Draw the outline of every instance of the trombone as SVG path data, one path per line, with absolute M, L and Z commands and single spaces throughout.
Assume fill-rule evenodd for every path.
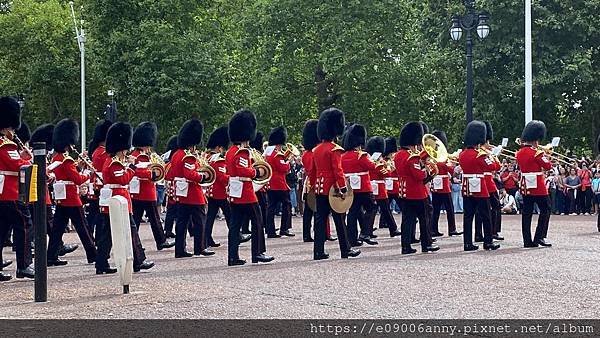
M 576 161 L 576 160 L 568 157 L 568 156 L 555 152 L 553 148 L 552 144 L 548 144 L 544 146 L 539 145 L 535 147 L 536 150 L 540 150 L 544 152 L 546 155 L 550 156 L 552 160 L 567 166 L 572 166 L 573 164 L 567 161 Z M 522 143 L 520 138 L 518 138 L 514 141 L 519 145 L 523 144 Z M 552 159 L 553 155 L 557 155 L 554 158 L 553 157 Z

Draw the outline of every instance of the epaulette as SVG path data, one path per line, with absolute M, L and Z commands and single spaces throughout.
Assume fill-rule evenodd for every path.
M 62 163 L 70 161 L 75 162 L 75 160 L 67 154 L 65 154 L 62 162 L 64 162 Z
M 285 157 L 285 153 L 281 151 L 279 151 L 275 154 L 277 155 L 281 155 L 279 156 Z
M 344 148 L 334 142 L 332 142 L 334 146 L 335 147 L 331 150 L 334 151 L 340 151 L 344 152 Z
M 357 151 L 358 155 L 358 159 L 362 158 L 364 156 L 368 156 L 368 153 L 364 151 L 360 150 Z
M 412 159 L 414 157 L 419 157 L 420 159 L 421 155 L 421 152 L 408 150 L 409 155 L 408 159 Z
M 236 150 L 236 155 L 241 152 L 245 151 L 249 153 L 250 155 L 250 149 L 246 147 L 239 147 L 237 151 Z
M 477 152 L 477 153 L 476 157 L 478 158 L 483 156 L 487 156 L 488 155 L 488 151 L 487 153 L 486 151 L 482 149 L 478 149 Z
M 545 151 L 538 149 L 536 149 L 536 153 L 535 153 L 534 157 L 537 157 L 541 155 L 545 155 L 546 154 Z
M 117 158 L 115 157 L 113 157 L 111 162 L 109 166 L 112 166 L 114 164 L 119 164 L 124 167 L 125 167 L 125 164 Z
M 4 136 L 0 138 L 0 147 L 10 145 L 15 145 L 16 147 L 16 143 L 11 140 L 10 140 Z

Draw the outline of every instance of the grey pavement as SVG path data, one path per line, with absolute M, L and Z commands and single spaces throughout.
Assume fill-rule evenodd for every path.
M 295 238 L 267 239 L 267 252 L 277 258 L 273 263 L 258 265 L 249 263 L 242 267 L 227 267 L 226 225 L 222 221 L 215 224 L 215 239 L 222 243 L 215 256 L 181 259 L 175 259 L 173 249 L 156 251 L 149 226 L 143 223 L 141 234 L 148 258 L 156 262 L 156 267 L 146 272 L 134 274 L 130 295 L 122 295 L 118 275 L 95 275 L 94 266 L 87 264 L 82 248 L 64 258 L 70 262 L 67 266 L 49 268 L 48 303 L 33 303 L 33 281 L 15 280 L 0 284 L 0 318 L 287 318 L 596 318 L 600 312 L 600 234 L 596 228 L 596 216 L 552 216 L 549 235 L 553 248 L 523 249 L 520 228 L 520 216 L 503 216 L 503 234 L 506 239 L 497 252 L 462 252 L 462 237 L 443 237 L 438 240 L 441 251 L 431 254 L 400 255 L 400 238 L 390 239 L 384 229 L 377 230 L 380 245 L 362 248 L 363 254 L 356 259 L 340 260 L 337 241 L 325 244 L 332 258 L 325 261 L 312 261 L 312 244 L 302 242 L 300 218 L 294 218 Z M 250 261 L 250 242 L 241 247 L 241 256 Z M 64 237 L 66 243 L 80 243 L 75 232 Z M 4 258 L 14 259 L 14 254 L 5 247 Z M 446 233 L 445 214 L 440 230 Z M 14 265 L 6 269 L 14 277 Z M 462 228 L 462 218 L 458 217 L 458 229 Z

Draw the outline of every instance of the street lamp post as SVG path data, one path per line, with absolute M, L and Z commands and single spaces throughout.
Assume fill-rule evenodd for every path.
M 472 67 L 473 51 L 473 41 L 472 30 L 476 30 L 477 34 L 481 39 L 485 39 L 488 35 L 490 31 L 490 27 L 488 23 L 489 19 L 488 15 L 484 12 L 477 13 L 475 10 L 475 0 L 464 0 L 464 4 L 466 9 L 466 14 L 461 16 L 455 15 L 452 18 L 452 25 L 450 29 L 450 35 L 453 41 L 460 41 L 464 30 L 466 37 L 466 66 L 467 70 L 466 85 L 466 117 L 467 123 L 473 120 L 473 71 Z
M 86 100 L 85 95 L 85 45 L 86 39 L 85 32 L 83 28 L 83 20 L 80 20 L 80 26 L 78 26 L 73 6 L 75 2 L 71 1 L 69 3 L 72 17 L 74 22 L 77 41 L 80 52 L 81 76 L 81 143 L 81 150 L 86 149 L 86 109 L 85 105 Z

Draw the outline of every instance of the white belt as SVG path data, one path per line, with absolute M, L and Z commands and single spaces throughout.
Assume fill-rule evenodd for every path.
M 104 188 L 113 189 L 128 189 L 128 187 L 127 185 L 111 184 L 106 184 L 105 183 Z
M 463 177 L 466 178 L 484 178 L 484 175 L 480 174 L 463 174 Z
M 390 177 L 386 178 L 388 180 L 397 181 L 400 179 L 397 177 Z
M 370 173 L 368 172 L 360 172 L 358 173 L 347 173 L 346 172 L 345 177 L 356 176 L 362 176 L 367 175 Z
M 385 180 L 372 180 L 371 182 L 373 183 L 384 184 L 385 184 Z
M 484 175 L 487 176 L 493 176 L 493 173 L 491 172 L 484 172 Z
M 19 176 L 19 173 L 18 172 L 10 171 L 0 171 L 0 175 L 11 176 Z
M 448 176 L 446 175 L 437 175 L 433 177 L 436 178 L 442 178 L 443 180 L 444 177 L 448 178 Z
M 243 182 L 252 182 L 252 179 L 247 177 L 230 177 L 231 180 L 237 180 Z
M 542 172 L 522 172 L 522 175 L 534 175 L 541 176 L 545 174 Z
M 71 181 L 67 181 L 59 180 L 54 183 L 62 184 L 60 183 L 67 185 L 75 185 L 75 183 Z

